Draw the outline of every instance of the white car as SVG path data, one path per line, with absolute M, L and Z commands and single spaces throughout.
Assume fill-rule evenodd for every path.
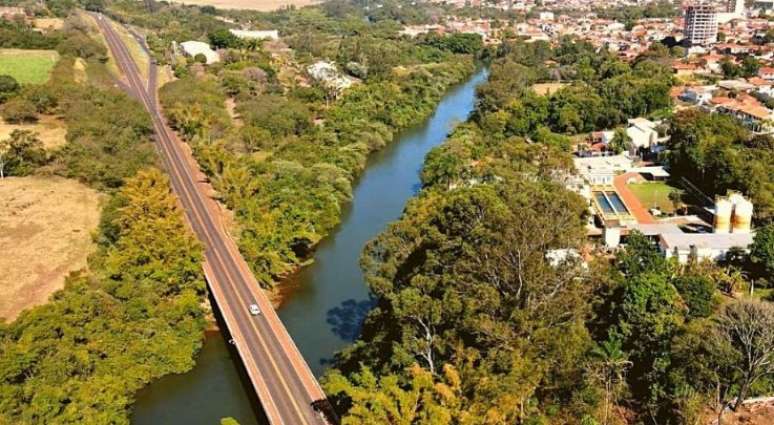
M 257 304 L 250 304 L 249 306 L 249 310 L 252 316 L 253 315 L 259 315 L 261 312 Z

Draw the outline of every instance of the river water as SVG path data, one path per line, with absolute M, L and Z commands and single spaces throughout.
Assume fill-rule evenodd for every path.
M 360 254 L 366 242 L 376 236 L 391 222 L 398 219 L 407 201 L 416 194 L 420 186 L 419 173 L 426 154 L 434 147 L 442 143 L 455 125 L 467 119 L 475 105 L 475 87 L 487 79 L 488 71 L 481 69 L 465 83 L 451 89 L 444 97 L 431 117 L 422 124 L 398 134 L 395 141 L 369 158 L 368 166 L 355 187 L 351 205 L 345 209 L 341 224 L 317 247 L 314 263 L 303 269 L 288 282 L 289 294 L 277 312 L 315 374 L 321 376 L 334 354 L 356 338 L 361 324 L 371 305 L 359 263 Z M 151 384 L 138 394 L 132 418 L 133 425 L 217 425 L 222 417 L 232 416 L 242 425 L 257 425 L 263 423 L 257 401 L 238 360 L 220 332 L 209 332 L 194 369 L 186 374 L 167 376 Z

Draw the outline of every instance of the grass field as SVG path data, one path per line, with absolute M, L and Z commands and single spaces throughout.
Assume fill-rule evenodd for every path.
M 0 49 L 0 75 L 9 75 L 16 79 L 19 83 L 26 84 L 38 84 L 45 83 L 49 78 L 51 70 L 59 58 L 58 53 L 52 50 L 32 50 L 10 49 Z
M 62 288 L 67 273 L 87 267 L 87 256 L 95 250 L 92 235 L 98 225 L 100 210 L 99 206 L 101 197 L 97 192 L 76 181 L 55 177 L 9 177 L 0 180 L 0 268 L 0 318 L 12 320 L 24 309 L 45 303 L 53 292 Z
M 664 182 L 646 182 L 642 183 L 629 184 L 628 186 L 644 207 L 648 209 L 656 207 L 666 213 L 674 213 L 674 206 L 672 202 L 669 198 L 669 193 L 676 189 L 676 188 Z

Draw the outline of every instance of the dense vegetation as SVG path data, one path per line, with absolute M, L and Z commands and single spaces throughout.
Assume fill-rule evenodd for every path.
M 150 169 L 128 180 L 124 186 L 112 199 L 103 214 L 98 252 L 90 260 L 90 271 L 69 276 L 65 289 L 58 292 L 50 303 L 25 312 L 13 323 L 0 326 L 0 423 L 129 424 L 127 409 L 137 389 L 163 374 L 184 372 L 193 366 L 193 357 L 201 345 L 201 335 L 205 324 L 201 304 L 205 287 L 200 265 L 201 249 L 188 230 L 165 177 L 158 170 Z
M 774 147 L 771 136 L 753 134 L 732 117 L 693 110 L 687 110 L 676 114 L 671 120 L 670 129 L 671 134 L 669 164 L 674 176 L 678 178 L 685 177 L 697 186 L 709 196 L 724 195 L 729 189 L 740 191 L 750 197 L 756 208 L 755 217 L 761 223 L 771 222 L 774 218 Z
M 351 197 L 351 184 L 362 170 L 369 154 L 390 142 L 395 132 L 419 122 L 429 114 L 449 86 L 459 82 L 474 70 L 473 57 L 482 47 L 480 37 L 456 37 L 412 40 L 398 37 L 396 22 L 367 23 L 350 16 L 341 20 L 328 15 L 319 9 L 273 13 L 285 34 L 283 38 L 295 49 L 299 68 L 323 58 L 332 57 L 341 73 L 357 79 L 355 85 L 343 91 L 306 76 L 308 84 L 300 84 L 279 75 L 288 72 L 288 64 L 277 64 L 261 46 L 231 41 L 219 30 L 209 36 L 232 47 L 224 53 L 222 62 L 198 71 L 191 63 L 177 73 L 183 77 L 162 87 L 160 98 L 170 122 L 192 146 L 201 166 L 209 176 L 222 201 L 236 214 L 239 231 L 239 245 L 260 282 L 267 287 L 306 260 L 313 247 L 338 222 L 342 205 Z M 227 100 L 233 102 L 238 119 L 230 117 L 225 105 Z
M 693 424 L 701 416 L 753 394 L 765 394 L 774 384 L 768 362 L 774 360 L 774 333 L 765 330 L 774 312 L 772 305 L 758 301 L 732 301 L 728 296 L 746 284 L 738 270 L 697 262 L 682 266 L 666 261 L 649 238 L 635 232 L 613 259 L 602 255 L 584 265 L 581 259 L 585 237 L 586 208 L 580 197 L 564 188 L 563 181 L 572 168 L 565 135 L 513 124 L 534 109 L 515 104 L 552 102 L 528 90 L 536 76 L 530 71 L 579 47 L 566 45 L 544 51 L 534 46 L 506 45 L 492 68 L 490 81 L 479 89 L 480 103 L 472 119 L 455 130 L 446 143 L 429 154 L 422 175 L 424 188 L 395 223 L 366 247 L 361 262 L 377 305 L 367 317 L 359 341 L 338 355 L 335 369 L 326 376 L 325 387 L 347 424 L 383 423 L 534 424 L 617 424 L 624 423 Z M 771 260 L 771 236 L 756 237 L 761 265 Z M 573 73 L 588 63 L 583 53 L 559 66 Z M 625 101 L 644 105 L 654 91 L 643 89 Z M 634 66 L 652 67 L 654 75 L 665 75 L 657 63 L 643 58 Z M 603 59 L 597 70 L 617 65 Z M 753 349 L 760 357 L 744 358 Z M 592 87 L 608 79 L 593 79 Z M 744 339 L 746 332 L 760 337 Z
M 54 173 L 77 179 L 107 194 L 97 238 L 98 250 L 90 259 L 88 270 L 71 275 L 48 304 L 25 311 L 12 323 L 0 323 L 0 424 L 129 424 L 128 409 L 136 391 L 152 380 L 169 373 L 181 373 L 193 367 L 193 359 L 201 344 L 205 322 L 203 305 L 205 289 L 201 268 L 201 249 L 187 227 L 165 176 L 155 168 L 146 169 L 156 162 L 150 139 L 150 122 L 141 105 L 113 87 L 115 82 L 104 64 L 106 49 L 84 19 L 71 15 L 62 30 L 34 36 L 34 41 L 18 42 L 17 47 L 56 47 L 62 56 L 46 85 L 19 85 L 3 77 L 0 109 L 6 119 L 24 112 L 27 120 L 35 120 L 41 114 L 62 116 L 68 129 L 64 147 L 46 151 L 34 133 L 16 130 L 8 139 L 0 141 L 0 170 L 3 175 L 47 174 Z M 11 29 L 20 41 L 29 35 L 29 29 L 21 24 Z M 83 61 L 84 80 L 76 81 L 74 61 Z

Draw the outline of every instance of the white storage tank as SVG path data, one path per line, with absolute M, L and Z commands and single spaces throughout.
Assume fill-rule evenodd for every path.
M 751 224 L 753 213 L 753 203 L 743 198 L 742 198 L 735 203 L 732 220 L 732 233 L 751 233 Z
M 733 206 L 732 202 L 725 198 L 717 197 L 715 204 L 714 231 L 716 233 L 730 233 L 731 229 L 731 221 Z

